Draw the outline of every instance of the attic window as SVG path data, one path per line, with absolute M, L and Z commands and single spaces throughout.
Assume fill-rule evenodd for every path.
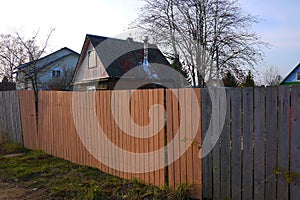
M 91 50 L 89 50 L 87 56 L 88 54 L 88 68 L 92 68 L 96 67 L 97 62 L 96 64 L 96 58 L 95 51 Z
M 297 81 L 300 81 L 300 72 L 297 72 Z

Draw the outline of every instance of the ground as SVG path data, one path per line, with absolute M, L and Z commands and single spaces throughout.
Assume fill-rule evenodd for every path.
M 118 200 L 127 199 L 131 200 L 174 199 L 189 199 L 190 186 L 183 186 L 174 191 L 170 191 L 167 187 L 158 187 L 146 185 L 135 179 L 127 180 L 116 177 L 103 172 L 95 168 L 74 164 L 68 161 L 51 156 L 42 151 L 32 151 L 15 144 L 0 144 L 0 199 L 77 199 L 93 199 Z
M 8 182 L 6 182 L 0 181 L 0 198 L 1 200 L 8 199 L 6 200 L 15 199 L 38 199 L 36 200 L 43 199 L 47 199 L 48 195 L 49 196 L 46 190 L 44 189 L 39 189 L 33 188 L 35 189 L 27 188 L 22 188 L 19 184 Z

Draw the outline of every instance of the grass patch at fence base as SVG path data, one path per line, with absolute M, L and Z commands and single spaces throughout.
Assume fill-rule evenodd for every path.
M 148 186 L 143 184 L 137 180 L 127 180 L 115 177 L 100 171 L 98 169 L 74 164 L 62 159 L 51 156 L 42 151 L 31 151 L 18 146 L 14 144 L 1 145 L 0 166 L 0 182 L 18 184 L 24 188 L 28 188 L 32 190 L 43 190 L 47 197 L 58 199 L 64 198 L 69 199 L 174 199 L 174 192 L 169 191 L 167 187 L 161 188 L 152 186 Z M 9 153 L 20 153 L 22 152 L 25 154 L 17 157 L 3 157 L 4 154 Z

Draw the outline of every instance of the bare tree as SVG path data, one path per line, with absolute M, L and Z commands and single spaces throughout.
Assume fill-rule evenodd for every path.
M 74 72 L 74 70 L 72 69 L 66 69 L 66 67 L 63 67 L 62 76 L 58 77 L 54 79 L 52 79 L 47 83 L 45 83 L 45 87 L 49 89 L 50 90 L 55 90 L 66 91 L 71 90 L 71 84 Z
M 278 69 L 274 66 L 272 65 L 266 68 L 264 73 L 263 74 L 263 84 L 267 86 L 272 86 L 279 85 L 282 79 L 282 77 L 280 75 Z
M 252 24 L 258 22 L 254 16 L 250 15 L 244 15 L 237 1 L 225 0 L 143 0 L 145 4 L 141 11 L 140 15 L 134 24 L 143 29 L 154 38 L 155 42 L 163 48 L 165 53 L 170 54 L 180 55 L 183 65 L 189 72 L 194 85 L 204 85 L 204 80 L 217 79 L 229 70 L 235 73 L 235 77 L 239 77 L 243 74 L 244 68 L 251 68 L 262 60 L 264 54 L 261 47 L 267 46 L 255 33 L 250 30 Z
M 18 68 L 18 70 L 23 71 L 21 72 L 25 75 L 26 79 L 30 80 L 37 102 L 39 88 L 38 87 L 38 74 L 40 69 L 37 65 L 37 61 L 43 56 L 46 51 L 46 49 L 48 46 L 48 41 L 54 30 L 55 29 L 51 29 L 44 42 L 40 42 L 39 38 L 38 37 L 39 31 L 36 32 L 32 38 L 28 39 L 26 39 L 19 34 L 19 32 L 15 33 L 18 40 L 24 49 L 28 64 L 26 67 L 22 68 Z
M 0 76 L 5 77 L 6 77 L 10 82 L 14 80 L 14 73 L 17 67 L 18 66 L 23 63 L 27 60 L 27 56 L 24 47 L 18 39 L 17 37 L 10 34 L 0 34 Z
M 22 37 L 20 33 L 16 31 L 12 34 L 0 34 L 0 76 L 6 76 L 10 82 L 14 80 L 14 75 L 17 71 L 21 71 L 26 79 L 30 81 L 32 86 L 35 93 L 36 99 L 38 94 L 38 72 L 39 70 L 36 65 L 38 60 L 43 56 L 48 46 L 48 42 L 51 35 L 54 30 L 55 29 L 51 29 L 44 42 L 41 42 L 38 36 L 39 32 L 40 31 L 36 31 L 33 37 L 29 38 L 29 39 Z M 25 63 L 29 63 L 30 64 L 23 68 L 19 66 Z

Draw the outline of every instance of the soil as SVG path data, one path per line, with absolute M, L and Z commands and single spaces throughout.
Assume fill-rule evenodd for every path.
M 25 188 L 17 184 L 18 183 L 2 182 L 0 179 L 0 199 L 3 200 L 9 200 L 14 199 L 18 200 L 28 199 L 38 199 L 36 200 L 43 199 L 47 199 L 49 195 L 46 190 L 47 189 L 39 189 L 35 188 L 33 189 Z
M 17 179 L 15 183 L 9 182 L 3 182 L 1 179 L 0 181 L 0 199 L 3 200 L 10 200 L 15 199 L 13 200 L 38 199 L 36 200 L 43 199 L 50 199 L 46 197 L 50 196 L 49 195 L 46 189 L 42 189 L 34 188 L 35 189 L 23 187 L 17 181 Z M 16 154 L 7 154 L 2 157 L 12 157 L 21 156 L 25 153 L 18 153 Z

